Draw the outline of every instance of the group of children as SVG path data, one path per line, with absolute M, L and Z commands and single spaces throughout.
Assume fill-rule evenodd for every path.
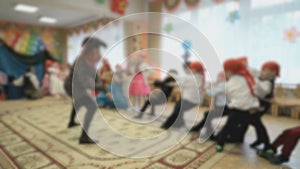
M 229 142 L 242 143 L 249 124 L 255 128 L 257 139 L 250 145 L 253 149 L 262 144 L 265 145 L 263 149 L 257 151 L 258 155 L 267 159 L 274 164 L 280 164 L 288 161 L 290 156 L 300 137 L 300 126 L 285 131 L 271 144 L 266 128 L 260 118 L 270 109 L 272 99 L 274 96 L 275 79 L 279 76 L 280 70 L 279 64 L 273 61 L 265 62 L 262 66 L 260 73 L 254 73 L 248 67 L 246 57 L 227 59 L 223 64 L 225 73 L 219 73 L 217 82 L 214 84 L 212 89 L 206 90 L 206 93 L 214 98 L 214 109 L 210 111 L 205 112 L 202 120 L 197 124 L 191 128 L 190 132 L 198 132 L 205 128 L 206 133 L 214 133 L 209 137 L 217 142 L 216 151 L 222 153 L 225 143 Z M 171 114 L 162 125 L 161 128 L 165 129 L 172 128 L 178 128 L 185 125 L 184 118 L 184 112 L 202 103 L 203 100 L 205 79 L 205 67 L 198 61 L 187 64 L 191 72 L 182 77 L 175 78 L 181 90 L 181 99 L 175 105 Z M 215 129 L 213 127 L 212 122 L 215 118 L 228 116 L 227 121 L 219 133 L 214 134 Z M 173 78 L 165 79 L 163 84 L 171 89 L 176 85 Z M 136 118 L 142 118 L 145 110 L 150 103 L 148 99 L 140 111 Z M 283 147 L 282 152 L 276 156 L 277 148 L 282 145 Z M 154 115 L 154 103 L 151 108 L 151 114 Z M 168 98 L 169 91 L 162 90 Z M 172 77 L 177 77 L 173 73 Z
M 267 112 L 271 105 L 271 100 L 274 95 L 274 88 L 276 76 L 279 76 L 280 68 L 278 63 L 270 61 L 263 64 L 259 77 L 254 77 L 250 72 L 245 61 L 245 58 L 227 59 L 223 64 L 225 73 L 219 73 L 218 80 L 219 83 L 215 84 L 213 89 L 207 92 L 209 95 L 214 96 L 214 110 L 205 112 L 204 117 L 201 121 L 190 130 L 192 132 L 198 132 L 205 127 L 207 133 L 214 131 L 212 124 L 212 120 L 218 117 L 229 116 L 226 123 L 218 134 L 210 137 L 211 139 L 216 141 L 216 152 L 222 152 L 226 142 L 243 142 L 244 135 L 249 125 L 253 125 L 255 129 L 257 137 L 257 140 L 249 146 L 254 148 L 261 144 L 264 144 L 264 148 L 256 153 L 275 164 L 280 164 L 288 161 L 292 151 L 296 145 L 298 140 L 300 137 L 300 127 L 296 127 L 285 131 L 271 144 L 267 131 L 261 120 L 261 116 Z M 202 102 L 203 90 L 199 90 L 199 88 L 203 82 L 201 84 L 201 77 L 204 77 L 204 69 L 200 62 L 193 62 L 188 65 L 192 72 L 189 76 L 188 74 L 182 85 L 182 98 L 175 106 L 172 114 L 171 115 L 162 126 L 162 128 L 166 129 L 172 126 L 179 127 L 183 125 L 183 113 L 187 110 L 201 103 Z M 194 83 L 188 78 L 194 76 L 198 81 L 194 87 L 190 85 Z M 283 145 L 282 153 L 276 154 L 277 147 Z M 194 98 L 198 90 L 200 98 Z M 225 86 L 224 79 L 227 81 Z
M 210 111 L 205 112 L 202 120 L 197 124 L 191 128 L 190 132 L 198 132 L 205 128 L 206 133 L 212 133 L 210 138 L 216 141 L 216 151 L 219 152 L 223 151 L 224 145 L 228 142 L 243 142 L 245 134 L 249 125 L 251 125 L 255 128 L 257 140 L 250 145 L 253 149 L 262 144 L 264 148 L 256 153 L 275 164 L 279 164 L 287 161 L 300 136 L 300 127 L 287 130 L 282 134 L 271 144 L 267 131 L 260 117 L 265 114 L 269 109 L 271 105 L 271 101 L 274 96 L 275 78 L 279 76 L 280 70 L 279 64 L 273 61 L 265 62 L 262 66 L 260 73 L 258 75 L 253 73 L 248 67 L 246 57 L 225 60 L 224 65 L 224 72 L 219 73 L 217 82 L 214 84 L 212 89 L 206 89 L 206 93 L 214 98 L 214 109 Z M 205 69 L 201 62 L 195 61 L 196 62 L 186 63 L 190 71 L 183 77 L 178 77 L 176 70 L 171 70 L 163 81 L 154 81 L 154 86 L 159 87 L 167 99 L 174 87 L 178 85 L 181 90 L 181 99 L 177 101 L 171 114 L 161 126 L 162 129 L 174 128 L 178 128 L 185 125 L 184 118 L 184 112 L 202 103 L 205 90 Z M 155 116 L 155 106 L 166 102 L 166 100 L 159 96 L 154 95 L 146 100 L 135 118 L 142 118 L 147 107 L 151 104 L 151 111 L 150 115 Z M 227 121 L 219 133 L 214 133 L 215 129 L 211 123 L 215 118 L 228 116 Z M 114 87 L 115 90 L 108 90 L 112 92 L 115 91 L 115 94 L 122 94 L 121 98 L 126 99 L 118 87 Z M 276 156 L 276 149 L 283 144 L 283 152 Z M 120 65 L 117 72 L 119 78 L 123 76 Z M 111 86 L 119 84 L 110 83 Z M 115 82 L 122 82 L 120 79 Z M 126 103 L 126 108 L 129 106 Z M 291 139 L 286 139 L 288 137 Z
M 254 148 L 262 144 L 264 145 L 264 149 L 257 151 L 258 155 L 267 159 L 274 164 L 279 164 L 289 161 L 290 156 L 300 137 L 300 126 L 286 130 L 272 143 L 271 143 L 266 129 L 260 117 L 270 109 L 271 101 L 274 96 L 275 79 L 280 73 L 280 67 L 278 63 L 271 61 L 264 63 L 258 76 L 248 69 L 247 58 L 242 57 L 225 60 L 223 64 L 224 72 L 220 72 L 217 80 L 212 89 L 205 89 L 205 68 L 200 61 L 196 61 L 184 64 L 186 75 L 182 77 L 177 76 L 177 71 L 173 70 L 169 71 L 167 77 L 161 81 L 158 80 L 153 82 L 154 86 L 160 88 L 164 96 L 158 95 L 149 96 L 150 90 L 146 79 L 143 73 L 143 69 L 148 67 L 143 66 L 143 59 L 138 59 L 133 69 L 133 72 L 125 72 L 120 65 L 115 66 L 117 71 L 113 72 L 107 60 L 104 59 L 102 67 L 96 77 L 95 89 L 100 91 L 97 94 L 97 101 L 101 106 L 105 106 L 113 108 L 128 109 L 129 105 L 128 99 L 124 90 L 124 82 L 128 80 L 126 76 L 132 74 L 134 75 L 129 85 L 129 95 L 135 96 L 148 97 L 139 111 L 135 118 L 141 119 L 148 106 L 151 105 L 151 115 L 155 116 L 155 106 L 166 102 L 172 91 L 175 86 L 179 86 L 181 93 L 180 100 L 176 102 L 171 114 L 161 126 L 162 129 L 177 128 L 184 126 L 184 112 L 202 104 L 204 95 L 206 93 L 214 98 L 214 108 L 210 111 L 205 112 L 202 120 L 197 124 L 191 128 L 190 132 L 201 132 L 203 128 L 207 134 L 213 133 L 210 138 L 216 141 L 216 152 L 222 152 L 227 142 L 243 142 L 244 136 L 249 125 L 251 125 L 255 128 L 257 140 L 250 145 Z M 95 79 L 93 75 L 96 71 L 96 64 L 102 57 L 99 53 L 99 48 L 103 46 L 106 47 L 105 43 L 97 39 L 87 38 L 83 43 L 83 51 L 74 64 L 70 73 L 66 78 L 63 89 L 63 84 L 57 76 L 60 71 L 55 63 L 49 68 L 50 80 L 56 82 L 49 90 L 53 93 L 66 91 L 68 95 L 74 98 L 74 103 L 69 122 L 68 127 L 73 127 L 78 125 L 75 121 L 76 110 L 83 106 L 87 108 L 87 112 L 84 121 L 83 128 L 79 143 L 84 144 L 95 143 L 87 134 L 93 115 L 97 108 L 96 106 L 92 104 L 93 100 L 91 93 L 78 91 L 86 91 L 94 89 L 91 82 Z M 27 85 L 27 80 L 33 84 L 29 87 L 26 87 L 25 93 L 32 99 L 40 98 L 42 94 L 39 89 L 39 85 L 33 69 L 30 67 L 25 75 L 13 81 L 14 85 Z M 215 129 L 212 122 L 215 118 L 223 117 L 228 116 L 226 123 L 218 133 L 214 133 Z M 278 147 L 283 146 L 282 152 L 276 155 Z
M 66 66 L 60 65 L 56 62 L 48 61 L 50 62 L 46 62 L 45 67 L 45 73 L 43 77 L 42 83 L 40 83 L 36 75 L 35 70 L 33 66 L 29 66 L 26 70 L 25 73 L 16 79 L 12 77 L 9 78 L 9 80 L 14 86 L 18 86 L 23 87 L 25 96 L 29 99 L 35 100 L 47 95 L 51 95 L 57 97 L 65 96 L 65 91 L 63 86 L 64 80 L 68 74 L 69 74 L 68 69 Z

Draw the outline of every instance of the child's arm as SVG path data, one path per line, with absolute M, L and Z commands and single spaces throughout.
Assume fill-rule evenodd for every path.
M 221 83 L 219 84 L 215 87 L 214 87 L 207 89 L 206 88 L 207 95 L 211 96 L 215 96 L 219 93 L 225 93 L 225 83 Z
M 257 80 L 255 85 L 254 88 L 255 93 L 259 98 L 263 98 L 271 92 L 271 83 L 269 81 L 265 81 Z
M 24 76 L 22 76 L 12 82 L 14 84 L 12 85 L 18 86 L 22 86 L 24 82 L 23 83 Z
M 32 74 L 31 76 L 30 74 L 30 79 L 35 88 L 35 89 L 39 89 L 39 82 L 36 76 L 37 75 Z

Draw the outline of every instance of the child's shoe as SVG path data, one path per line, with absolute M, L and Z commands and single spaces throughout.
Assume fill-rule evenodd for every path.
M 259 156 L 264 158 L 268 160 L 272 158 L 274 155 L 274 151 L 272 149 L 268 149 L 268 150 L 263 151 L 265 150 L 258 150 L 257 153 Z
M 218 144 L 217 144 L 215 148 L 217 152 L 222 152 L 223 150 L 223 146 Z
M 285 158 L 281 155 L 277 155 L 279 156 L 274 156 L 268 160 L 273 164 L 277 164 L 277 165 L 281 164 L 285 162 L 288 162 L 290 160 L 287 158 Z

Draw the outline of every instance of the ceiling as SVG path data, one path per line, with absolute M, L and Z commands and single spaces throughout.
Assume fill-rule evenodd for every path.
M 105 17 L 116 18 L 120 17 L 120 15 L 112 13 L 109 6 L 109 0 L 104 0 L 104 4 L 100 4 L 95 0 L 0 0 L 0 20 L 4 20 L 12 22 L 24 23 L 36 25 L 44 25 L 51 26 L 55 27 L 68 28 L 80 25 Z M 144 12 L 145 6 L 146 1 L 134 0 L 128 0 L 129 5 L 126 10 L 126 14 L 130 14 L 138 12 Z M 40 9 L 35 13 L 28 13 L 18 12 L 13 9 L 17 3 L 20 3 L 37 6 Z M 56 24 L 50 25 L 45 23 L 41 23 L 37 20 L 42 16 L 46 16 L 55 18 L 58 20 Z

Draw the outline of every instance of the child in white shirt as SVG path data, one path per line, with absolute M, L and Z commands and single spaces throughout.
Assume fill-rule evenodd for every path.
M 224 62 L 224 68 L 227 80 L 228 79 L 225 90 L 226 92 L 226 97 L 228 100 L 228 108 L 230 111 L 228 119 L 225 125 L 220 133 L 218 139 L 217 137 L 217 142 L 216 151 L 220 152 L 223 151 L 223 147 L 227 140 L 228 135 L 237 131 L 238 127 L 247 129 L 248 123 L 248 119 L 251 117 L 249 112 L 259 107 L 259 101 L 255 95 L 253 87 L 255 83 L 253 76 L 248 71 L 246 66 L 240 61 L 236 59 L 229 59 Z
M 196 61 L 189 64 L 189 67 L 192 73 L 189 74 L 183 77 L 177 78 L 175 78 L 176 82 L 178 82 L 181 90 L 181 98 L 176 104 L 171 115 L 168 118 L 163 124 L 160 128 L 167 129 L 172 126 L 178 128 L 184 126 L 184 124 L 183 113 L 188 110 L 202 103 L 203 99 L 203 91 L 205 82 L 204 75 L 204 68 L 200 62 Z

